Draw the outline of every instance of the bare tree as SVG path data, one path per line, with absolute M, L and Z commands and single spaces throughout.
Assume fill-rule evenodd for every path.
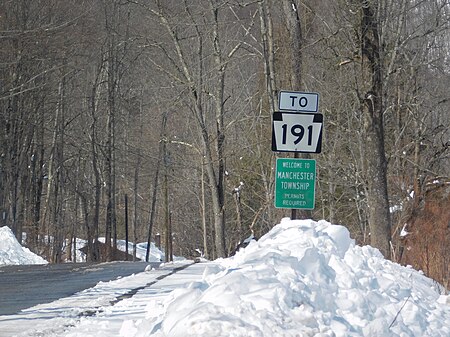
M 376 4 L 361 0 L 360 5 L 361 17 L 360 32 L 362 76 L 367 86 L 363 86 L 360 96 L 364 118 L 365 135 L 367 139 L 365 146 L 366 176 L 368 187 L 368 200 L 369 214 L 368 218 L 371 235 L 371 244 L 380 250 L 385 257 L 390 257 L 391 224 L 389 209 L 389 203 L 387 185 L 387 162 L 385 154 L 384 135 L 383 76 L 383 68 L 381 56 L 382 50 L 379 32 L 379 16 Z
M 226 11 L 228 5 L 224 2 L 211 0 L 197 5 L 185 3 L 181 6 L 186 14 L 185 18 L 169 16 L 171 10 L 158 1 L 152 6 L 146 7 L 160 22 L 170 40 L 170 44 L 155 43 L 154 45 L 165 55 L 170 62 L 169 66 L 155 64 L 158 68 L 170 77 L 172 81 L 183 88 L 185 103 L 187 98 L 198 132 L 198 137 L 204 158 L 205 170 L 208 179 L 214 220 L 215 248 L 217 256 L 226 256 L 225 233 L 225 188 L 224 184 L 225 170 L 224 151 L 226 134 L 225 123 L 225 78 L 228 66 L 234 55 L 239 49 L 243 42 L 237 40 L 234 44 L 225 43 L 222 38 L 223 30 L 221 19 Z M 179 28 L 184 19 L 186 26 Z M 211 52 L 207 53 L 206 46 Z

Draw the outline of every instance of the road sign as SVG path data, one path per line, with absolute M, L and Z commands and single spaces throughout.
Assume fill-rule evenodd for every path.
M 316 162 L 314 159 L 277 158 L 276 167 L 275 194 L 275 207 L 278 208 L 303 209 L 314 209 L 315 199 Z
M 316 113 L 286 113 L 274 112 L 273 117 L 272 146 L 272 151 L 287 152 L 321 153 L 323 121 L 323 115 Z
M 319 94 L 317 93 L 296 92 L 288 91 L 279 91 L 279 110 L 282 111 L 312 112 L 318 112 L 318 106 Z

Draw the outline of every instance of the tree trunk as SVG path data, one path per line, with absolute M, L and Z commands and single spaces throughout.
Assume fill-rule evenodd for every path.
M 164 140 L 164 148 L 163 152 L 164 160 L 164 182 L 163 186 L 164 194 L 164 213 L 165 235 L 165 262 L 173 261 L 172 242 L 172 232 L 170 214 L 169 188 L 168 181 L 168 156 L 166 148 L 166 143 Z
M 151 241 L 155 211 L 157 196 L 158 187 L 159 181 L 159 174 L 161 162 L 164 155 L 164 143 L 167 139 L 164 139 L 166 130 L 167 117 L 167 113 L 165 113 L 162 119 L 160 133 L 160 138 L 158 154 L 158 159 L 155 172 L 153 183 L 153 190 L 151 203 L 150 207 L 148 227 L 147 243 L 146 258 L 146 262 L 149 261 L 151 245 Z
M 200 159 L 202 160 L 201 165 L 201 216 L 202 220 L 203 240 L 203 254 L 205 258 L 210 258 L 209 254 L 208 241 L 207 239 L 208 235 L 208 227 L 206 219 L 206 210 L 205 189 L 205 183 L 204 166 L 203 157 Z
M 371 245 L 379 249 L 386 258 L 390 258 L 391 223 L 390 218 L 387 185 L 387 163 L 384 144 L 383 111 L 383 103 L 382 66 L 380 54 L 382 46 L 380 44 L 376 8 L 366 1 L 361 1 L 362 18 L 361 23 L 361 48 L 363 67 L 363 76 L 370 84 L 370 88 L 365 94 L 362 103 L 366 139 L 364 152 L 366 163 L 366 178 L 368 186 L 368 193 L 367 197 L 369 210 L 368 214 L 369 226 L 371 234 Z
M 260 26 L 263 49 L 264 72 L 267 92 L 269 103 L 269 109 L 271 114 L 278 110 L 278 97 L 276 91 L 275 66 L 274 44 L 273 37 L 272 19 L 271 15 L 270 6 L 268 6 L 268 0 L 258 1 L 258 6 L 260 21 Z
M 273 31 L 272 18 L 270 8 L 268 4 L 269 0 L 266 0 L 258 2 L 258 6 L 260 21 L 260 27 L 263 46 L 263 53 L 264 71 L 266 87 L 269 104 L 269 113 L 271 117 L 278 109 L 278 98 L 276 90 L 275 61 Z M 265 189 L 266 208 L 267 210 L 267 221 L 271 224 L 275 222 L 274 216 L 272 211 L 273 207 L 274 189 L 274 170 L 267 171 L 266 167 L 260 162 L 260 169 L 263 185 Z M 270 167 L 274 167 L 276 161 L 276 157 L 272 152 Z M 259 153 L 263 153 L 261 146 L 258 142 L 257 147 Z M 253 223 L 251 229 L 253 234 Z
M 211 2 L 212 8 L 212 17 L 214 18 L 213 35 L 214 57 L 215 68 L 217 77 L 217 83 L 214 87 L 215 94 L 214 95 L 216 120 L 216 151 L 218 164 L 216 169 L 217 174 L 216 181 L 217 187 L 214 194 L 218 204 L 215 213 L 215 241 L 216 251 L 219 257 L 226 257 L 225 230 L 225 197 L 224 193 L 225 189 L 224 182 L 225 162 L 224 153 L 225 139 L 224 116 L 224 109 L 225 71 L 225 64 L 219 38 L 218 16 L 219 8 L 214 6 L 213 2 Z
M 116 167 L 115 155 L 116 109 L 116 96 L 118 76 L 117 41 L 116 37 L 118 5 L 115 0 L 110 4 L 105 4 L 106 8 L 106 18 L 107 46 L 106 58 L 107 76 L 107 107 L 108 111 L 107 130 L 106 153 L 106 179 L 107 199 L 106 222 L 105 238 L 106 248 L 106 260 L 114 260 L 117 246 L 116 215 L 116 179 L 115 175 Z M 113 245 L 111 250 L 111 239 Z
M 138 157 L 135 169 L 134 176 L 134 194 L 133 199 L 134 197 L 133 214 L 132 228 L 133 236 L 133 261 L 136 261 L 137 251 L 137 240 L 138 240 L 137 236 L 138 214 L 138 200 L 139 194 L 138 196 L 139 186 L 139 171 L 141 164 L 141 154 L 139 149 L 138 153 Z
M 90 254 L 89 258 L 93 261 L 98 261 L 100 257 L 94 250 L 94 242 L 98 242 L 99 232 L 101 188 L 102 184 L 99 166 L 98 163 L 99 159 L 98 156 L 97 121 L 97 108 L 98 92 L 97 94 L 98 87 L 98 83 L 95 83 L 92 87 L 91 95 L 91 105 L 90 107 L 92 120 L 90 128 L 90 145 L 92 160 L 92 168 L 94 176 L 94 201 L 93 210 L 92 225 L 91 227 L 87 221 L 86 223 L 88 234 L 88 246 L 91 245 Z M 83 200 L 86 204 L 84 210 L 86 217 L 88 212 L 87 207 L 87 201 Z M 99 73 L 102 71 L 100 66 Z M 98 77 L 96 81 L 98 82 Z

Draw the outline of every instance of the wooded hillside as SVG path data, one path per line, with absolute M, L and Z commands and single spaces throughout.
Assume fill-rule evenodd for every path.
M 100 235 L 113 242 L 106 258 L 113 258 L 115 238 L 125 239 L 125 226 L 128 222 L 130 242 L 146 241 L 160 232 L 167 255 L 195 256 L 197 248 L 210 258 L 228 255 L 246 236 L 261 236 L 283 217 L 292 213 L 273 207 L 274 169 L 275 159 L 284 155 L 271 152 L 272 113 L 276 111 L 279 89 L 320 93 L 320 111 L 324 116 L 324 136 L 321 154 L 312 155 L 318 166 L 315 209 L 306 215 L 347 226 L 360 244 L 373 244 L 387 257 L 399 259 L 401 229 L 426 196 L 426 184 L 435 179 L 450 179 L 450 25 L 450 4 L 448 0 L 353 0 L 349 1 L 301 0 L 149 0 L 1 0 L 0 5 L 0 224 L 11 227 L 19 240 L 25 232 L 28 246 L 53 262 L 62 262 L 63 242 L 78 237 L 88 240 L 88 259 L 95 260 L 94 244 Z M 449 247 L 449 235 L 442 235 L 442 245 Z

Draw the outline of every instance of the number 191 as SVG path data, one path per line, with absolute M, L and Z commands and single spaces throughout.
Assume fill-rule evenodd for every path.
M 294 124 L 290 129 L 290 133 L 295 137 L 298 137 L 294 140 L 294 144 L 297 145 L 303 139 L 305 132 L 305 130 L 303 126 L 298 124 Z M 283 133 L 282 138 L 282 144 L 285 145 L 287 140 L 287 133 L 288 125 L 283 123 L 282 128 Z M 309 125 L 307 128 L 308 134 L 308 146 L 312 146 L 312 133 L 313 125 Z

